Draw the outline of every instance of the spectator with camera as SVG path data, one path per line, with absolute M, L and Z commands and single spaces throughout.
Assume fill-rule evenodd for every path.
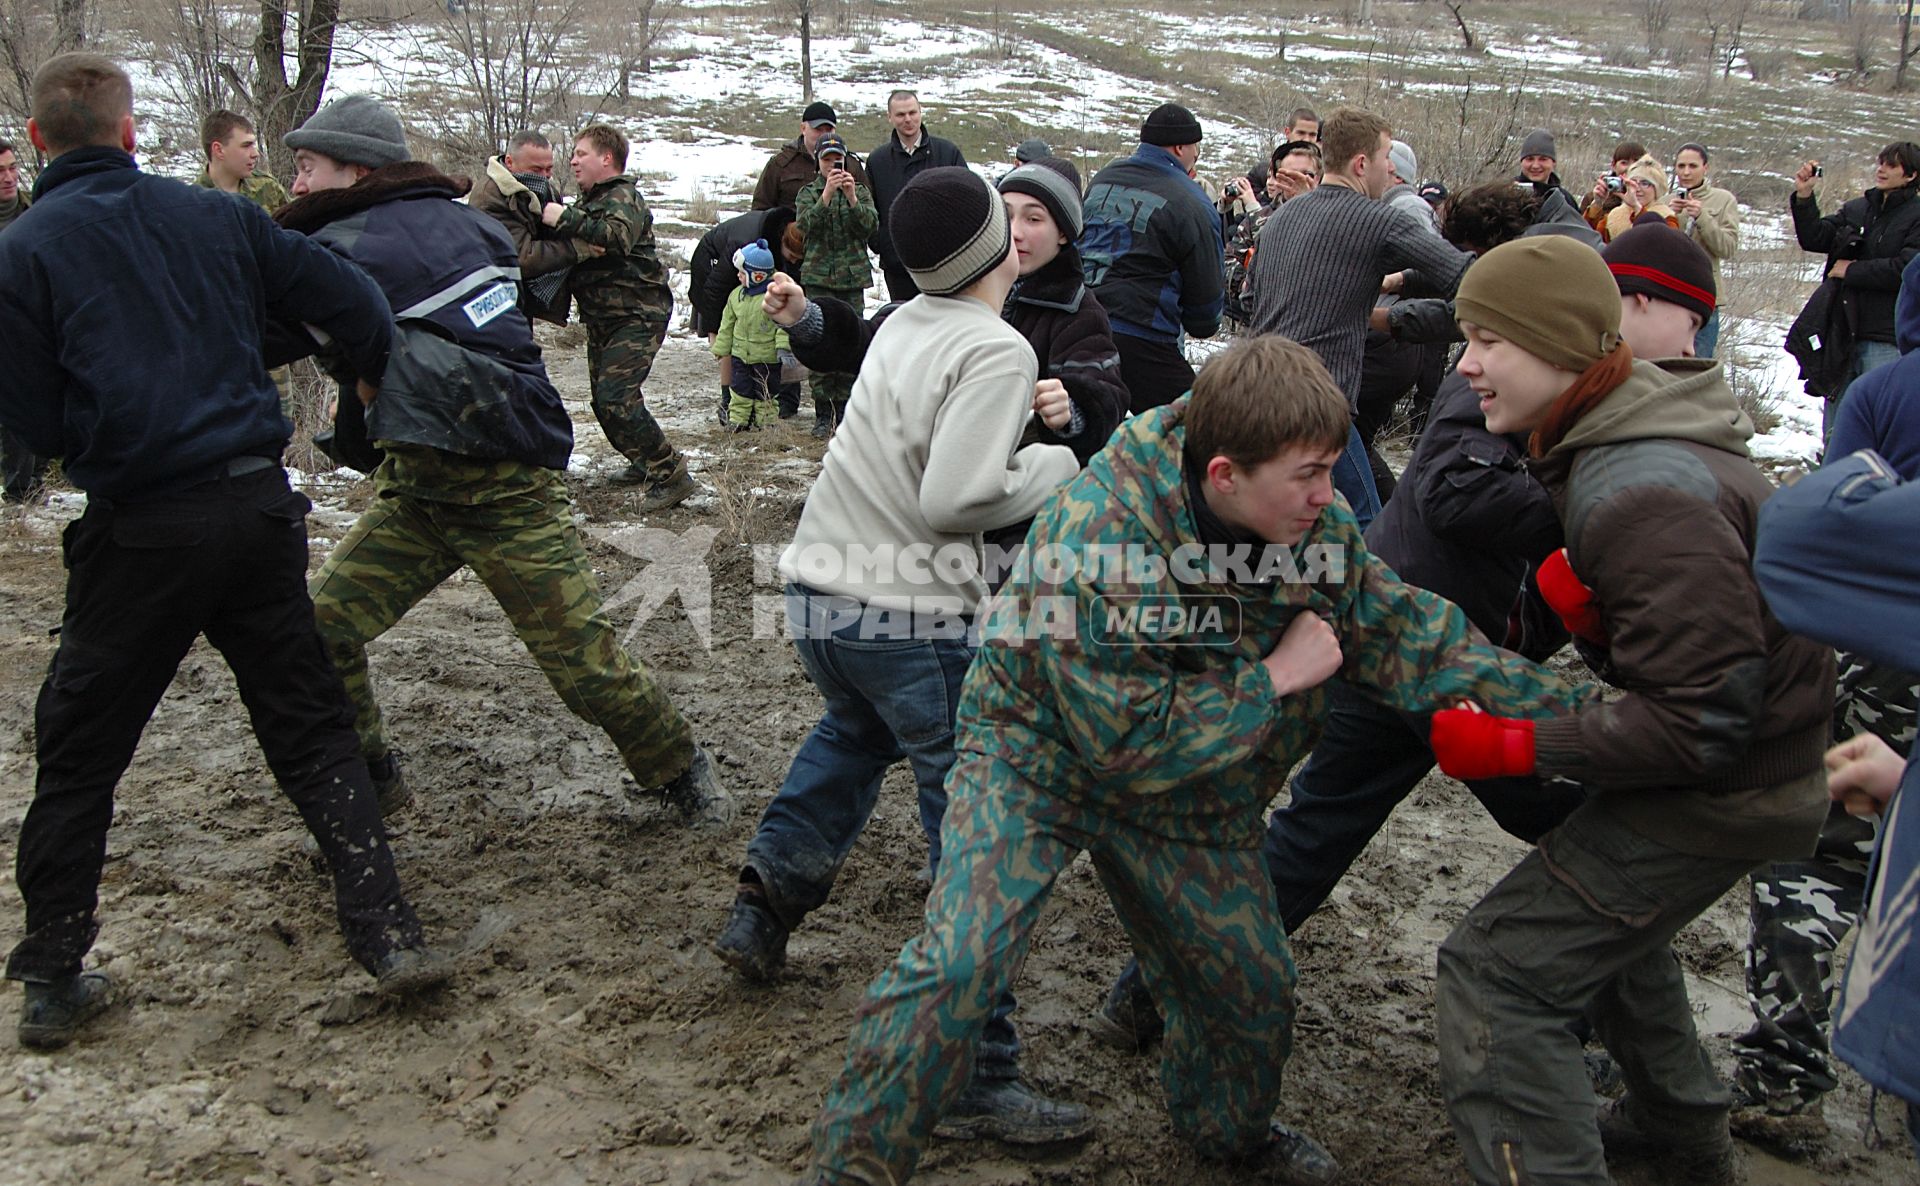
M 1636 162 L 1648 154 L 1643 144 L 1633 140 L 1623 139 L 1614 146 L 1610 154 L 1611 170 L 1597 177 L 1592 190 L 1580 200 L 1579 209 L 1582 216 L 1597 233 L 1601 230 L 1609 213 L 1621 204 L 1626 186 L 1626 175 Z
M 1680 222 L 1679 229 L 1700 246 L 1712 260 L 1717 288 L 1724 290 L 1720 265 L 1737 251 L 1739 242 L 1739 213 L 1736 199 L 1732 193 L 1709 183 L 1709 151 L 1700 143 L 1690 142 L 1681 146 L 1675 156 L 1674 169 L 1676 188 L 1670 207 Z M 1712 358 L 1720 327 L 1717 305 L 1696 336 L 1694 351 L 1695 357 Z
M 1240 328 L 1250 324 L 1252 305 L 1251 266 L 1260 232 L 1282 203 L 1317 186 L 1322 172 L 1321 152 L 1317 142 L 1301 140 L 1284 143 L 1274 150 L 1267 167 L 1263 169 L 1266 203 L 1233 227 L 1226 247 L 1226 318 Z
M 1829 301 L 1838 313 L 1821 319 L 1828 329 L 1851 326 L 1851 343 L 1836 342 L 1833 333 L 1826 333 L 1824 351 L 1845 347 L 1844 362 L 1834 361 L 1831 380 L 1809 379 L 1809 389 L 1826 397 L 1823 435 L 1830 435 L 1848 386 L 1864 373 L 1900 357 L 1895 342 L 1895 308 L 1903 270 L 1920 252 L 1920 203 L 1914 200 L 1920 183 L 1920 143 L 1902 141 L 1888 144 L 1877 156 L 1873 186 L 1833 214 L 1822 217 L 1814 190 L 1822 165 L 1809 159 L 1796 171 L 1789 207 L 1800 248 L 1827 255 L 1826 283 L 1809 302 L 1810 311 L 1817 301 Z

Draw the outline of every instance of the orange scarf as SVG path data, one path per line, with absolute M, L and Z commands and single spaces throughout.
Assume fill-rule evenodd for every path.
M 1562 441 L 1577 422 L 1627 379 L 1635 357 L 1623 339 L 1615 348 L 1584 370 L 1569 388 L 1549 407 L 1545 418 L 1529 440 L 1529 454 L 1535 458 L 1543 457 Z

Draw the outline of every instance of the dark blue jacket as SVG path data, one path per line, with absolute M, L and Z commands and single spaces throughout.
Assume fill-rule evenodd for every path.
M 512 460 L 559 470 L 566 467 L 572 444 L 571 421 L 549 379 L 527 316 L 518 309 L 519 254 L 507 232 L 490 216 L 451 200 L 463 192 L 456 182 L 423 163 L 402 162 L 377 169 L 349 188 L 310 193 L 280 210 L 281 225 L 300 231 L 366 270 L 391 302 L 396 329 L 392 358 L 375 401 L 365 412 L 364 436 L 367 440 L 420 445 L 479 460 Z M 344 446 L 352 446 L 359 400 L 343 390 L 337 431 Z
M 152 494 L 205 479 L 224 461 L 246 454 L 278 459 L 291 434 L 264 361 L 263 328 L 269 318 L 317 325 L 339 344 L 350 372 L 377 381 L 384 369 L 392 329 L 386 300 L 364 273 L 303 238 L 280 229 L 248 199 L 140 173 L 128 153 L 89 147 L 62 154 L 41 173 L 33 204 L 0 241 L 0 332 L 7 363 L 0 371 L 0 421 L 42 455 L 63 457 L 66 476 L 89 495 L 119 499 Z
M 1920 671 L 1920 484 L 1904 484 L 1872 453 L 1857 453 L 1839 459 L 1775 494 L 1761 510 L 1754 563 L 1757 581 L 1771 611 L 1787 628 L 1902 671 Z M 1877 1088 L 1920 1103 L 1920 896 L 1920 762 L 1910 761 L 1883 823 L 1869 883 L 1867 916 L 1848 966 L 1833 1036 L 1833 1049 Z
M 1826 455 L 1837 459 L 1866 448 L 1878 452 L 1906 482 L 1920 481 L 1920 350 L 1920 260 L 1918 256 L 1906 266 L 1896 309 L 1895 342 L 1903 356 L 1860 377 L 1847 389 Z
M 1164 149 L 1143 144 L 1134 155 L 1108 164 L 1093 179 L 1085 199 L 1085 226 L 1078 243 L 1087 284 L 1109 315 L 1114 334 L 1175 343 L 1183 332 L 1203 339 L 1217 332 L 1224 307 L 1224 239 L 1220 215 L 1200 188 Z

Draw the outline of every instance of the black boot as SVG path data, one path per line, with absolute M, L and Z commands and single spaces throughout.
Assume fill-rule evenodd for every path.
M 816 397 L 814 401 L 815 419 L 812 434 L 815 438 L 824 439 L 830 436 L 834 425 L 834 406 L 831 400 Z
M 984 1079 L 976 1076 L 936 1125 L 933 1135 L 954 1140 L 990 1138 L 1013 1144 L 1046 1145 L 1083 1139 L 1091 1134 L 1096 1125 L 1086 1106 L 1043 1096 L 1019 1079 Z
M 81 973 L 47 982 L 26 981 L 24 1003 L 17 1031 L 18 1042 L 24 1047 L 41 1050 L 54 1050 L 67 1046 L 82 1025 L 105 1009 L 110 999 L 110 982 L 105 975 L 98 973 Z
M 750 869 L 744 872 L 726 925 L 712 946 L 715 953 L 744 978 L 757 983 L 770 983 L 784 967 L 789 930 L 774 913 L 757 875 Z
M 777 397 L 780 419 L 791 419 L 797 416 L 801 397 L 801 383 L 781 384 L 777 392 Z
M 1089 1024 L 1093 1035 L 1109 1045 L 1128 1053 L 1142 1053 L 1163 1035 L 1164 1021 L 1145 984 L 1137 958 L 1130 961 L 1110 990 L 1105 1002 Z

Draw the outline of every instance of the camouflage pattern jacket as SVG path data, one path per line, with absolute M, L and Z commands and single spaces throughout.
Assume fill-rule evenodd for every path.
M 967 676 L 958 713 L 957 749 L 994 756 L 1050 795 L 1174 840 L 1249 849 L 1261 844 L 1267 805 L 1319 734 L 1328 707 L 1324 688 L 1276 698 L 1262 661 L 1301 611 L 1323 614 L 1337 630 L 1345 659 L 1340 678 L 1395 709 L 1424 713 L 1468 698 L 1498 714 L 1531 717 L 1572 710 L 1599 694 L 1488 644 L 1453 604 L 1402 583 L 1368 549 L 1345 503 L 1330 506 L 1299 546 L 1242 552 L 1250 571 L 1209 571 L 1188 497 L 1182 461 L 1186 397 L 1124 423 L 1105 450 L 1043 507 L 1026 542 L 1030 558 L 1065 551 L 1068 563 L 1019 571 L 981 612 L 981 648 Z M 1220 609 L 1219 620 L 1169 628 L 1176 607 L 1203 620 L 1211 606 Z
M 866 245 L 878 226 L 878 214 L 869 187 L 856 181 L 856 202 L 851 204 L 839 193 L 831 201 L 823 202 L 824 178 L 818 176 L 800 192 L 796 205 L 796 220 L 805 237 L 805 251 L 799 278 L 803 286 L 848 291 L 866 289 L 873 279 Z
M 238 188 L 238 194 L 253 202 L 269 213 L 273 213 L 291 201 L 290 193 L 272 176 L 256 172 L 241 182 Z M 207 172 L 203 171 L 193 183 L 200 188 L 214 189 L 218 188 Z
M 594 186 L 564 210 L 555 229 L 557 234 L 604 248 L 606 254 L 578 262 L 569 275 L 569 287 L 586 322 L 604 324 L 632 320 L 667 322 L 672 312 L 672 295 L 654 242 L 651 213 L 632 180 L 622 174 Z

